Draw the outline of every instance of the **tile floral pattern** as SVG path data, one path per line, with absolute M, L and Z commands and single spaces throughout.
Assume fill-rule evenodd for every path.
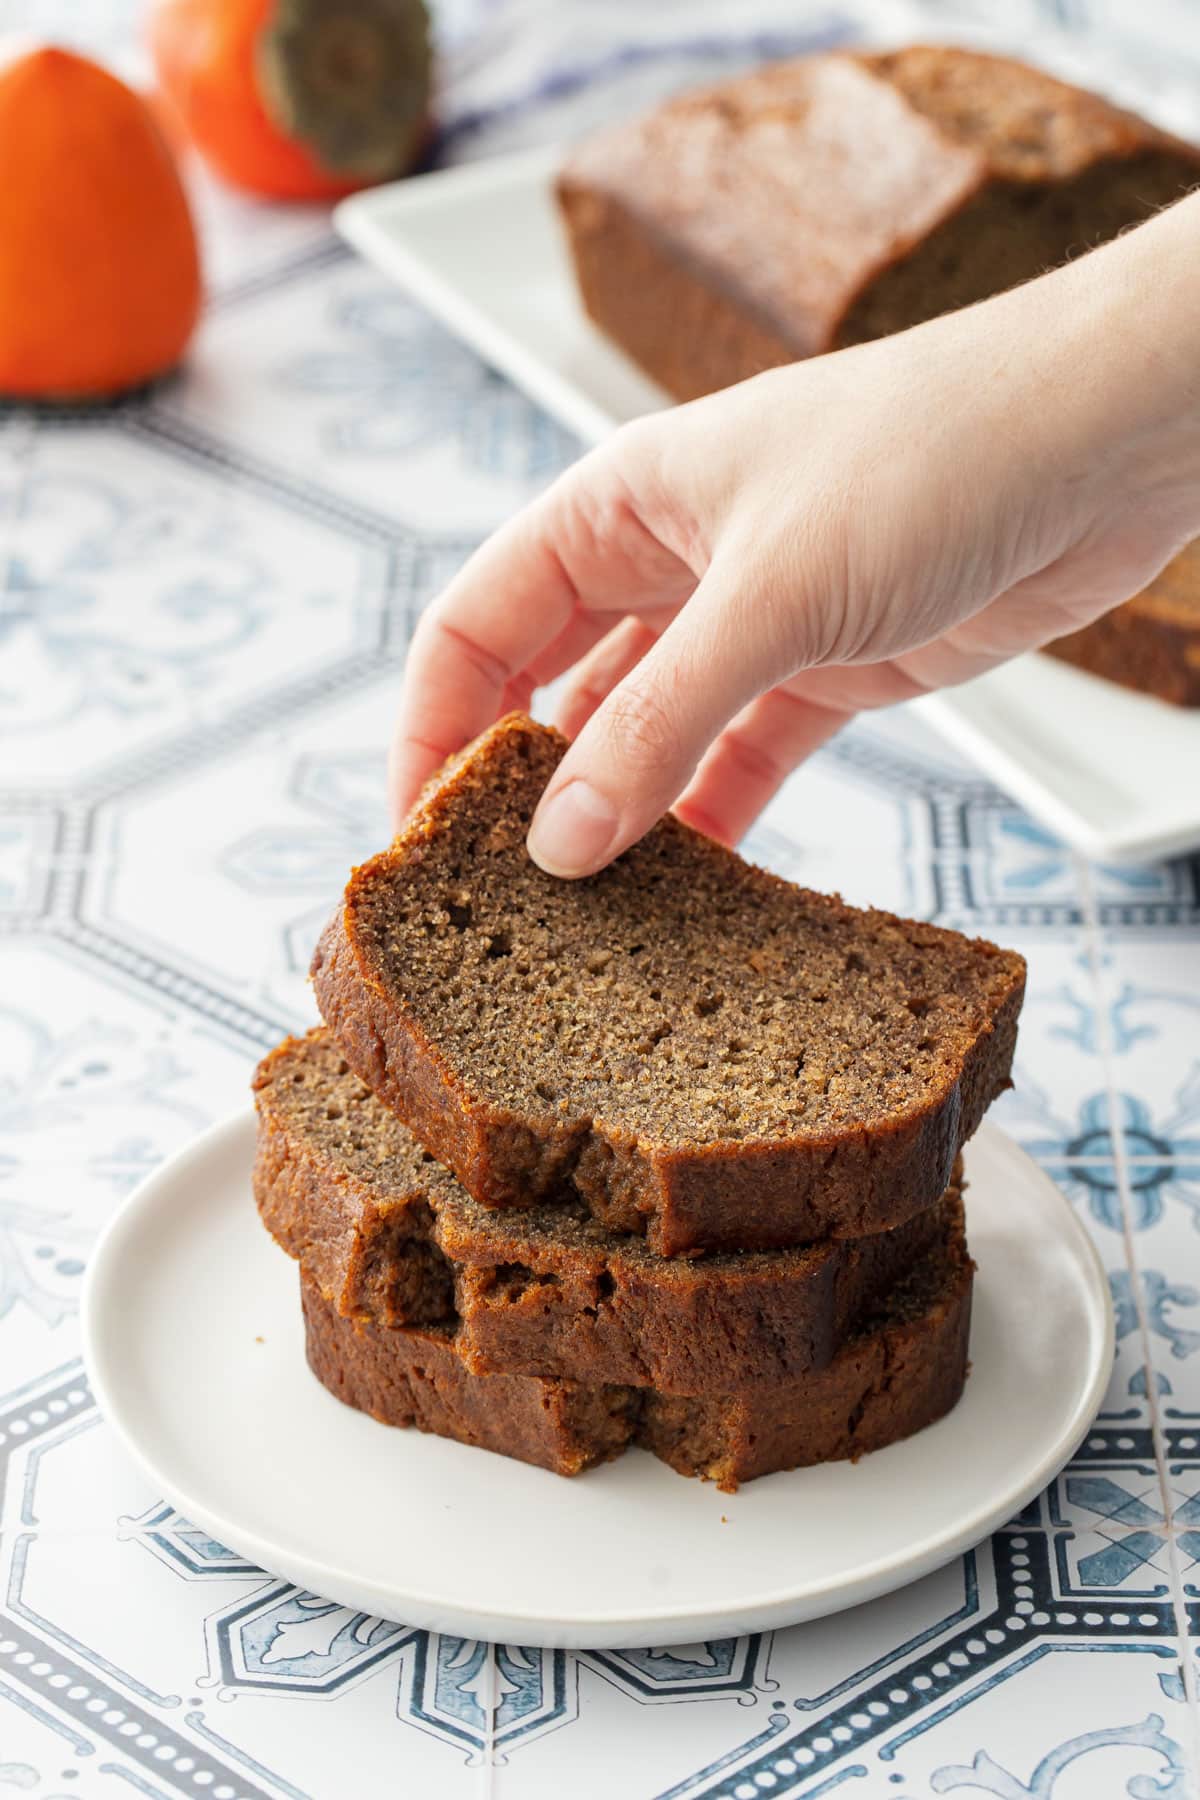
M 321 210 L 271 211 L 221 193 L 192 170 L 208 240 L 213 306 L 185 375 L 109 412 L 0 416 L 0 1789 L 40 1799 L 206 1795 L 218 1800 L 337 1800 L 356 1795 L 673 1800 L 986 1794 L 1001 1800 L 1197 1800 L 1197 1673 L 1188 1640 L 1200 1627 L 1200 857 L 1149 868 L 1088 868 L 904 714 L 861 722 L 800 774 L 751 835 L 751 854 L 789 876 L 997 937 L 1029 956 L 1030 986 L 1014 1086 L 998 1118 L 1057 1181 L 1092 1235 L 1113 1288 L 1119 1347 L 1103 1411 L 1073 1463 L 993 1540 L 904 1591 L 826 1622 L 749 1638 L 579 1654 L 466 1641 L 355 1613 L 248 1564 L 149 1491 L 105 1431 L 78 1360 L 79 1284 L 95 1234 L 124 1194 L 179 1144 L 242 1100 L 253 1059 L 282 1032 L 311 1018 L 307 954 L 347 868 L 384 838 L 383 747 L 403 653 L 417 613 L 482 535 L 572 458 L 567 434 L 338 245 Z M 1015 43 L 1069 73 L 1105 70 L 1176 128 L 1200 133 L 1200 21 L 1186 0 L 1042 0 L 723 5 L 454 0 L 437 14 L 445 64 L 442 154 L 469 157 L 556 135 L 715 71 L 865 32 Z M 55 32 L 137 72 L 137 10 L 128 0 L 10 0 L 5 28 Z

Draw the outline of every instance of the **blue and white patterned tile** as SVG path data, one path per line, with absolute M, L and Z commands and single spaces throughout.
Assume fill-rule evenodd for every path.
M 1196 906 L 1196 888 L 1192 870 L 1186 862 L 1122 865 L 1086 864 L 1067 845 L 996 790 L 983 792 L 972 808 L 968 828 L 975 905 L 1033 923 L 1081 923 L 1094 912 L 1100 923 L 1176 923 Z
M 490 1792 L 499 1800 L 550 1800 L 561 1792 L 567 1768 L 586 1786 L 590 1769 L 610 1783 L 609 1791 L 650 1795 L 670 1791 L 680 1777 L 704 1762 L 721 1760 L 749 1734 L 771 1729 L 769 1719 L 778 1710 L 770 1671 L 770 1637 L 562 1657 L 562 1678 L 569 1701 L 569 1735 L 558 1730 L 559 1720 L 497 1748 Z
M 1126 1158 L 1146 1172 L 1144 1179 L 1158 1178 L 1145 1203 L 1151 1213 L 1157 1212 L 1157 1194 L 1173 1183 L 1200 1183 L 1200 930 L 1176 928 L 1155 933 L 1105 934 L 1099 952 L 1100 983 L 1110 1049 L 1111 1069 Z
M 123 944 L 160 970 L 164 985 L 178 975 L 193 984 L 188 991 L 199 1014 L 220 1017 L 222 1006 L 234 1006 L 243 1030 L 262 1045 L 315 1017 L 307 976 L 312 950 L 351 866 L 387 843 L 389 835 L 384 782 L 385 748 L 395 702 L 396 676 L 385 667 L 345 683 L 332 682 L 324 705 L 311 702 L 301 716 L 273 723 L 222 753 L 214 746 L 205 757 L 98 809 L 97 846 L 92 875 L 78 909 L 86 928 Z
M 0 820 L 0 918 L 34 918 L 42 911 L 47 897 L 56 821 L 52 809 L 31 804 L 27 809 L 6 809 Z
M 1164 1403 L 1162 1413 L 1165 1444 L 1165 1485 L 1174 1528 L 1175 1547 L 1190 1633 L 1193 1639 L 1200 1637 L 1200 1405 L 1182 1406 L 1171 1398 Z M 1194 1652 L 1200 1656 L 1200 1644 Z
M 296 269 L 344 257 L 346 251 L 333 230 L 331 206 L 325 202 L 277 205 L 231 187 L 210 173 L 197 154 L 184 152 L 181 163 L 203 249 L 205 282 L 209 296 L 209 311 L 232 303 L 248 289 L 279 289 Z
M 839 892 L 852 904 L 869 904 L 912 916 L 930 917 L 940 906 L 935 845 L 937 793 L 928 767 L 911 756 L 893 751 L 868 723 L 852 727 L 792 777 L 739 847 L 748 858 L 787 878 L 818 890 Z
M 921 721 L 883 714 L 865 717 L 846 729 L 788 782 L 745 841 L 746 853 L 803 882 L 843 892 L 848 899 L 930 918 L 1019 946 L 1083 944 L 1088 892 L 1082 864 L 1056 840 L 1035 826 L 989 783 L 951 753 Z
M 1089 0 L 1020 0 L 1000 8 L 991 0 L 874 0 L 799 8 L 785 0 L 758 0 L 753 9 L 732 9 L 717 0 L 645 8 L 634 0 L 611 0 L 603 12 L 535 0 L 516 6 L 479 8 L 459 2 L 464 28 L 448 40 L 450 77 L 444 123 L 455 156 L 500 152 L 532 142 L 554 141 L 648 106 L 678 87 L 708 82 L 772 57 L 798 54 L 856 37 L 890 43 L 929 37 L 1017 54 L 1031 54 L 1065 78 L 1092 85 L 1148 110 L 1171 130 L 1196 133 L 1198 108 L 1189 72 L 1197 57 L 1186 0 L 1156 5 L 1152 31 L 1130 30 L 1120 0 L 1093 11 Z M 1121 42 L 1120 56 L 1105 52 L 1109 37 Z
M 122 988 L 93 974 L 62 948 L 0 941 L 0 1242 L 0 1359 L 4 1392 L 41 1370 L 76 1354 L 76 1321 L 81 1279 L 90 1245 L 115 1206 L 154 1165 L 227 1108 L 246 1083 L 247 1056 L 181 1020 L 175 1010 L 137 989 Z
M 130 1790 L 124 1778 L 124 1759 L 112 1753 L 84 1724 L 69 1725 L 16 1690 L 0 1676 L 0 1790 L 8 1800 L 95 1800 L 127 1800 Z
M 58 425 L 39 434 L 35 456 L 10 480 L 7 576 L 0 737 L 7 757 L 44 784 L 97 776 L 108 759 L 160 741 L 164 731 L 216 730 L 233 709 L 266 690 L 292 688 L 303 675 L 375 646 L 388 593 L 389 564 L 381 548 L 361 542 L 223 475 L 173 457 L 99 418 L 95 426 Z
M 1020 1019 L 1011 1090 L 994 1105 L 988 1116 L 1039 1161 L 1059 1167 L 1111 1157 L 1110 1109 L 1099 997 L 1085 931 L 1081 928 L 1037 931 L 1011 926 L 1006 929 L 990 928 L 1005 946 L 1022 952 L 1028 964 L 1026 995 Z
M 4 1403 L 3 1423 L 4 1441 L 0 1446 L 5 1485 L 0 1497 L 0 1513 L 5 1559 L 12 1557 L 20 1540 L 47 1536 L 56 1543 L 70 1536 L 85 1539 L 114 1530 L 123 1538 L 134 1530 L 126 1521 L 139 1519 L 161 1504 L 103 1424 L 80 1362 L 75 1357 L 46 1372 Z M 24 1429 L 13 1429 L 17 1420 L 23 1421 Z
M 1034 912 L 1041 908 L 1077 915 L 1080 908 L 1080 873 L 1077 859 L 1062 841 L 1019 810 L 1007 797 L 997 792 L 974 807 L 968 832 L 975 904 L 1000 909 L 1020 904 Z
M 1169 1583 L 1154 1564 L 1149 1532 L 1119 1518 L 1120 1508 L 1135 1511 L 1142 1488 L 1158 1493 L 1149 1431 L 1136 1434 L 1144 1453 L 1114 1450 L 1114 1434 L 1072 1491 L 1048 1496 L 976 1558 L 966 1560 L 967 1584 L 943 1571 L 929 1583 L 853 1614 L 774 1635 L 764 1698 L 733 1725 L 723 1753 L 703 1759 L 698 1741 L 655 1737 L 653 1720 L 642 1718 L 627 1727 L 630 1758 L 641 1754 L 642 1792 L 678 1800 L 736 1800 L 770 1791 L 818 1794 L 846 1782 L 866 1781 L 863 1793 L 937 1793 L 935 1771 L 968 1761 L 993 1730 L 1015 1769 L 1034 1768 L 1071 1733 L 1086 1734 L 1125 1717 L 1094 1701 L 1112 1676 L 1111 1692 L 1129 1694 L 1143 1669 L 1148 1700 L 1161 1710 L 1170 1702 L 1177 1732 L 1189 1732 L 1178 1672 L 1179 1649 Z M 1069 1691 L 1074 1711 L 1057 1737 L 1042 1678 L 1030 1689 L 1029 1671 L 1048 1673 L 1062 1659 L 1055 1677 Z M 499 1794 L 550 1794 L 533 1753 L 519 1770 L 500 1772 Z M 1094 1751 L 1142 1742 L 1130 1734 L 1142 1715 L 1136 1712 L 1110 1747 L 1102 1739 L 1062 1746 L 1064 1766 Z M 573 1740 L 582 1749 L 596 1721 L 584 1708 Z M 994 1789 L 1005 1800 L 1019 1792 L 1049 1796 L 1054 1788 L 1012 1786 Z M 1080 1654 L 1096 1672 L 1096 1687 L 1077 1681 Z M 1093 1768 L 1091 1788 L 1064 1787 L 1073 1796 L 1100 1794 Z
M 1138 1321 L 1148 1345 L 1161 1428 L 1168 1438 L 1200 1429 L 1200 1179 L 1170 1181 L 1131 1203 L 1131 1212 L 1142 1220 L 1133 1237 L 1133 1255 L 1138 1272 L 1126 1295 L 1128 1318 L 1134 1297 L 1139 1301 Z M 1200 1496 L 1200 1460 L 1189 1477 L 1192 1497 Z M 1131 1163 L 1123 1173 L 1126 1182 L 1135 1183 L 1144 1170 Z
M 1125 1215 L 1132 1220 L 1132 1268 L 1111 1268 L 1118 1356 L 1097 1429 L 1121 1458 L 1141 1441 L 1142 1427 L 1152 1428 L 1165 1468 L 1102 1467 L 1094 1456 L 1056 1485 L 1083 1526 L 1072 1558 L 1082 1562 L 1082 1576 L 1115 1581 L 1123 1566 L 1132 1581 L 1182 1580 L 1189 1598 L 1200 1598 L 1196 1567 L 1200 1552 L 1200 1293 L 1197 1214 L 1200 1192 L 1180 1194 L 1167 1187 L 1152 1198 L 1131 1196 L 1128 1184 L 1139 1176 L 1136 1164 L 1112 1172 L 1113 1188 L 1124 1195 Z M 1094 1539 L 1111 1538 L 1111 1548 Z
M 1127 1645 L 1089 1656 L 1084 1646 L 1048 1646 L 1001 1682 L 945 1715 L 928 1731 L 895 1749 L 880 1796 L 990 1794 L 1001 1800 L 1099 1800 L 1124 1794 L 1154 1794 L 1164 1800 L 1190 1800 L 1195 1793 L 1194 1736 L 1180 1681 L 1178 1645 L 1166 1656 Z
M 848 1696 L 888 1680 L 934 1644 L 946 1641 L 989 1607 L 988 1575 L 974 1556 L 954 1558 L 938 1571 L 894 1594 L 826 1620 L 776 1633 L 770 1665 L 781 1697 L 795 1713 L 819 1717 Z
M 1128 1257 L 1127 1199 L 1115 1161 L 1080 1161 L 1072 1163 L 1044 1162 L 1045 1171 L 1062 1190 L 1096 1248 L 1109 1283 L 1114 1309 L 1116 1344 L 1112 1375 L 1101 1407 L 1105 1416 L 1146 1418 L 1151 1378 L 1151 1333 L 1167 1333 L 1170 1321 L 1162 1316 L 1162 1298 L 1151 1279 L 1148 1287 L 1131 1274 Z M 1147 1296 L 1152 1290 L 1160 1309 L 1152 1313 Z
M 1117 1615 L 1111 1619 L 1119 1631 L 1138 1624 L 1148 1629 L 1158 1626 L 1172 1607 L 1172 1550 L 1168 1517 L 1150 1433 L 1131 1424 L 1124 1434 L 1118 1426 L 1104 1425 L 1098 1433 L 1121 1459 L 1107 1468 L 1097 1460 L 1079 1460 L 1054 1480 L 1044 1498 L 1055 1577 L 1054 1596 L 1059 1603 L 1085 1608 L 1075 1622 L 1101 1623 L 1100 1615 L 1087 1611 L 1102 1602 Z M 1139 1444 L 1144 1450 L 1143 1460 L 1134 1462 Z
M 1045 1161 L 1044 1168 L 1068 1198 L 1096 1247 L 1110 1284 L 1115 1316 L 1116 1353 L 1112 1377 L 1102 1407 L 1106 1417 L 1144 1416 L 1151 1395 L 1194 1394 L 1200 1407 L 1200 1225 L 1197 1221 L 1200 1185 L 1162 1180 L 1158 1167 L 1081 1158 L 1063 1162 Z
M 131 1721 L 139 1721 L 134 1744 L 163 1781 L 183 1782 L 197 1768 L 211 1769 L 216 1793 L 338 1795 L 347 1767 L 364 1792 L 382 1791 L 397 1753 L 417 1792 L 476 1793 L 481 1746 L 464 1743 L 453 1702 L 457 1682 L 451 1666 L 442 1682 L 441 1719 L 427 1731 L 420 1700 L 406 1700 L 407 1665 L 428 1647 L 422 1635 L 300 1592 L 255 1568 L 196 1530 L 149 1491 L 97 1416 L 76 1367 L 0 1416 L 9 1504 L 0 1553 L 5 1615 L 0 1624 L 0 1700 L 9 1691 L 27 1706 L 47 1699 L 98 1738 L 97 1749 L 120 1750 Z M 294 1707 L 302 1696 L 336 1703 L 319 1733 L 297 1739 Z M 28 1429 L 19 1439 L 10 1428 L 19 1411 Z M 456 1710 L 469 1714 L 472 1696 L 465 1692 Z
M 0 1594 L 0 1785 L 47 1800 L 135 1792 L 339 1800 L 348 1791 L 531 1799 L 624 1792 L 689 1799 L 846 1791 L 1100 1800 L 1124 1792 L 1194 1800 L 1171 1583 L 1200 1611 L 1200 1280 L 1193 1281 L 1200 1178 L 1194 1166 L 1200 864 L 1088 871 L 908 715 L 868 720 L 832 745 L 776 802 L 748 847 L 783 874 L 1014 943 L 1031 961 L 1015 1088 L 996 1115 L 1060 1181 L 1099 1245 L 1117 1300 L 1118 1355 L 1103 1414 L 1070 1468 L 993 1544 L 868 1609 L 768 1638 L 579 1657 L 443 1639 L 354 1614 L 251 1569 L 148 1492 L 97 1419 L 77 1364 L 74 1308 L 88 1243 L 123 1191 L 197 1126 L 242 1100 L 254 1046 L 311 1015 L 306 956 L 349 862 L 383 841 L 382 767 L 397 659 L 415 610 L 481 533 L 546 481 L 574 450 L 566 436 L 331 241 L 326 209 L 274 209 L 229 195 L 191 169 L 217 300 L 185 374 L 136 407 L 74 423 L 0 419 L 0 519 L 5 567 L 0 726 L 24 792 L 0 820 L 0 923 L 22 932 L 0 948 Z M 443 111 L 455 154 L 561 130 L 743 60 L 862 29 L 1030 39 L 1062 67 L 1106 34 L 1177 126 L 1200 121 L 1185 51 L 1200 41 L 1180 0 L 1148 2 L 1135 35 L 1111 0 L 1019 0 L 1001 17 L 978 0 L 804 9 L 771 0 L 736 18 L 716 0 L 659 8 L 456 3 Z M 15 0 L 12 16 L 133 57 L 127 1 Z M 1086 954 L 1092 917 L 1109 933 L 1099 989 Z M 77 801 L 42 804 L 37 792 L 76 782 Z M 1165 1452 L 1165 1489 L 1155 1457 L 1152 1403 Z
M 467 541 L 478 539 L 543 486 L 579 452 L 575 441 L 415 304 L 360 265 L 340 261 L 302 275 L 280 293 L 252 291 L 207 319 L 182 378 L 154 405 L 155 415 L 218 443 L 233 468 L 243 456 L 296 472 L 309 484 L 318 471 L 320 491 L 387 525 Z
M 838 1618 L 761 1637 L 637 1651 L 588 1653 L 578 1656 L 580 1713 L 571 1735 L 572 1753 L 585 1767 L 599 1757 L 618 1790 L 656 1795 L 691 1789 L 697 1770 L 711 1771 L 746 1758 L 749 1744 L 764 1748 L 861 1696 L 864 1708 L 873 1701 L 875 1727 L 896 1709 L 875 1699 L 895 1681 L 892 1673 L 934 1643 L 946 1640 L 980 1609 L 973 1560 L 957 1560 L 909 1589 Z M 549 1800 L 563 1779 L 562 1749 L 547 1741 L 509 1758 L 497 1776 L 497 1795 Z M 621 1744 L 617 1758 L 607 1747 L 616 1739 Z

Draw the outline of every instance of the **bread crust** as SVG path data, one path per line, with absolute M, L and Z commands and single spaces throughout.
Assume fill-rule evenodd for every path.
M 996 974 L 986 1013 L 950 1074 L 938 1076 L 925 1102 L 907 1105 L 868 1130 L 850 1119 L 837 1129 L 789 1133 L 765 1141 L 741 1137 L 700 1143 L 670 1142 L 605 1118 L 599 1105 L 584 1113 L 566 1092 L 553 1109 L 519 1110 L 497 1101 L 467 1079 L 381 972 L 365 938 L 361 915 L 395 877 L 418 866 L 436 837 L 488 779 L 493 762 L 513 750 L 560 755 L 566 741 L 516 714 L 484 734 L 431 791 L 390 850 L 357 869 L 314 954 L 312 973 L 318 1004 L 353 1070 L 482 1206 L 519 1208 L 537 1200 L 582 1198 L 598 1220 L 616 1230 L 643 1232 L 654 1252 L 666 1256 L 711 1250 L 788 1248 L 828 1237 L 855 1238 L 894 1228 L 936 1202 L 950 1184 L 960 1150 L 1009 1080 L 1025 977 L 1024 959 L 980 940 L 972 947 Z M 670 818 L 655 828 L 736 882 L 750 879 L 764 896 L 798 892 Z M 842 923 L 862 918 L 882 927 L 909 927 L 885 914 L 857 914 L 832 897 L 806 897 Z M 956 934 L 919 926 L 923 942 L 964 944 Z
M 499 1374 L 471 1375 L 446 1332 L 383 1326 L 344 1316 L 308 1277 L 301 1276 L 308 1361 L 318 1380 L 341 1401 L 387 1424 L 412 1427 L 517 1458 L 568 1476 L 640 1444 L 680 1473 L 714 1481 L 725 1492 L 766 1473 L 861 1456 L 912 1435 L 945 1415 L 960 1398 L 966 1378 L 973 1270 L 960 1233 L 935 1255 L 936 1279 L 902 1316 L 851 1342 L 826 1369 L 791 1383 L 735 1396 L 680 1397 L 643 1389 Z
M 1200 179 L 1200 151 L 1101 99 L 1015 61 L 958 48 L 915 46 L 885 54 L 832 53 L 783 62 L 671 101 L 644 117 L 597 132 L 567 156 L 556 182 L 557 198 L 583 302 L 594 322 L 676 398 L 688 400 L 776 365 L 880 336 L 1019 283 L 1150 214 Z M 1061 198 L 1075 213 L 1058 224 L 1049 216 Z
M 441 1325 L 455 1330 L 455 1350 L 470 1373 L 510 1373 L 655 1388 L 665 1394 L 731 1393 L 786 1381 L 828 1365 L 890 1290 L 947 1232 L 962 1209 L 957 1179 L 943 1200 L 893 1232 L 801 1250 L 720 1255 L 694 1260 L 656 1258 L 639 1239 L 613 1233 L 559 1206 L 490 1213 L 473 1202 L 444 1171 L 426 1166 L 409 1132 L 353 1079 L 338 1076 L 336 1048 L 328 1031 L 316 1030 L 303 1040 L 288 1039 L 261 1062 L 254 1081 L 259 1137 L 252 1185 L 263 1224 L 343 1315 L 389 1327 Z M 331 1122 L 294 1106 L 299 1076 L 305 1091 L 325 1095 L 340 1121 L 350 1111 L 369 1128 L 373 1157 L 356 1166 L 341 1152 Z
M 472 1376 L 457 1353 L 451 1333 L 433 1328 L 388 1328 L 344 1316 L 302 1272 L 301 1293 L 308 1364 L 322 1385 L 342 1402 L 391 1426 L 409 1427 L 507 1456 L 567 1477 L 622 1453 L 629 1443 L 631 1404 L 625 1391 L 583 1390 L 578 1383 L 538 1381 L 521 1375 Z

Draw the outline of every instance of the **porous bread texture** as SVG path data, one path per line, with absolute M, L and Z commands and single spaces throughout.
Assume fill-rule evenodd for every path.
M 391 848 L 356 870 L 312 961 L 316 999 L 351 1068 L 482 1205 L 498 1208 L 581 1201 L 610 1228 L 644 1233 L 656 1254 L 783 1247 L 892 1229 L 940 1199 L 962 1146 L 1008 1081 L 1025 973 L 1021 956 L 934 926 L 858 909 L 779 880 L 668 816 L 601 874 L 573 883 L 546 876 L 527 855 L 524 839 L 537 802 L 566 745 L 558 734 L 514 714 L 478 739 L 433 788 Z
M 259 1133 L 253 1190 L 265 1226 L 342 1314 L 380 1325 L 442 1326 L 454 1331 L 454 1350 L 470 1373 L 498 1372 L 650 1387 L 672 1394 L 727 1393 L 779 1383 L 827 1365 L 883 1297 L 946 1234 L 959 1189 L 893 1232 L 799 1250 L 717 1254 L 695 1260 L 657 1258 L 640 1238 L 611 1232 L 577 1203 L 497 1212 L 480 1207 L 353 1074 L 328 1030 L 316 1030 L 303 1039 L 289 1039 L 263 1059 L 254 1081 Z
M 641 1388 L 468 1372 L 445 1329 L 387 1327 L 347 1317 L 305 1276 L 301 1275 L 308 1361 L 318 1379 L 339 1399 L 387 1424 L 414 1427 L 571 1475 L 640 1444 L 680 1473 L 714 1481 L 724 1491 L 771 1472 L 859 1456 L 910 1436 L 945 1415 L 960 1398 L 966 1377 L 972 1279 L 960 1214 L 944 1238 L 896 1288 L 875 1319 L 824 1369 L 789 1383 L 732 1396 L 676 1396 Z
M 388 1328 L 345 1316 L 301 1270 L 301 1298 L 309 1366 L 323 1386 L 344 1403 L 392 1426 L 411 1427 L 570 1476 L 622 1453 L 630 1440 L 629 1389 L 594 1387 L 568 1382 L 538 1382 L 523 1376 L 472 1376 L 455 1350 L 453 1334 L 444 1328 Z
M 833 53 L 783 62 L 673 100 L 641 119 L 612 126 L 585 140 L 566 160 L 557 181 L 558 199 L 584 303 L 593 320 L 676 398 L 689 399 L 786 362 L 893 333 L 1018 284 L 1141 221 L 1200 181 L 1200 151 L 1103 100 L 1019 62 L 959 48 L 915 46 L 888 53 Z

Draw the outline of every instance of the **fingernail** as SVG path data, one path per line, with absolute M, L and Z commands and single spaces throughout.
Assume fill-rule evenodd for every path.
M 606 798 L 581 779 L 574 779 L 543 801 L 535 815 L 527 840 L 528 853 L 543 870 L 555 876 L 574 877 L 590 872 L 601 862 L 614 837 L 618 823 L 616 810 Z

